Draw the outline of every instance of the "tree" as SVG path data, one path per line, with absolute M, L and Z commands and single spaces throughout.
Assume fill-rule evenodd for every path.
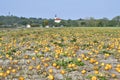
M 82 21 L 80 25 L 83 27 L 85 27 L 86 26 L 86 22 L 84 21 Z
M 25 21 L 22 21 L 18 24 L 27 25 L 28 23 L 28 21 L 24 20 Z
M 99 27 L 103 27 L 103 25 L 104 25 L 102 21 L 99 21 L 97 25 Z
M 1 22 L 0 21 L 0 25 L 3 25 L 5 23 Z
M 115 23 L 116 21 L 116 26 L 120 26 L 120 16 L 117 16 L 112 19 Z
M 46 19 L 44 19 L 42 23 L 43 28 L 44 27 L 48 25 L 48 20 Z

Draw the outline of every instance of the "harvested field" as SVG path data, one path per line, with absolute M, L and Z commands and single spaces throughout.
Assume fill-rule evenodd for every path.
M 38 28 L 22 29 L 18 29 L 10 30 L 12 29 L 4 30 L 0 30 L 0 80 L 120 80 L 120 28 L 90 28 L 87 27 L 83 28 Z

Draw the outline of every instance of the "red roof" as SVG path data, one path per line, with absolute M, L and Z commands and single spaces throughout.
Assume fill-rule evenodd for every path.
M 59 18 L 55 18 L 55 20 L 62 20 Z

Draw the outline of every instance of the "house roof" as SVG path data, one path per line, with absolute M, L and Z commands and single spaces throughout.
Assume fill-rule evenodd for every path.
M 62 20 L 59 18 L 55 18 L 55 20 Z

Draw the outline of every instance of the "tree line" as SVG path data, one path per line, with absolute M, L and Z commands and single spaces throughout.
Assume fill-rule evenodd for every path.
M 29 24 L 33 27 L 46 27 L 44 26 L 49 25 L 50 27 L 54 27 L 52 26 L 57 27 L 61 26 L 66 27 L 120 27 L 120 16 L 116 16 L 110 20 L 111 19 L 106 18 L 98 19 L 93 18 L 95 17 L 85 18 L 87 19 L 82 19 L 82 18 L 74 20 L 70 19 L 66 20 L 62 19 L 60 23 L 56 23 L 55 24 L 54 19 L 37 18 L 32 18 L 34 17 L 28 18 L 24 17 L 10 16 L 0 16 L 0 27 L 16 27 L 20 26 L 18 27 L 24 26 L 28 24 Z

